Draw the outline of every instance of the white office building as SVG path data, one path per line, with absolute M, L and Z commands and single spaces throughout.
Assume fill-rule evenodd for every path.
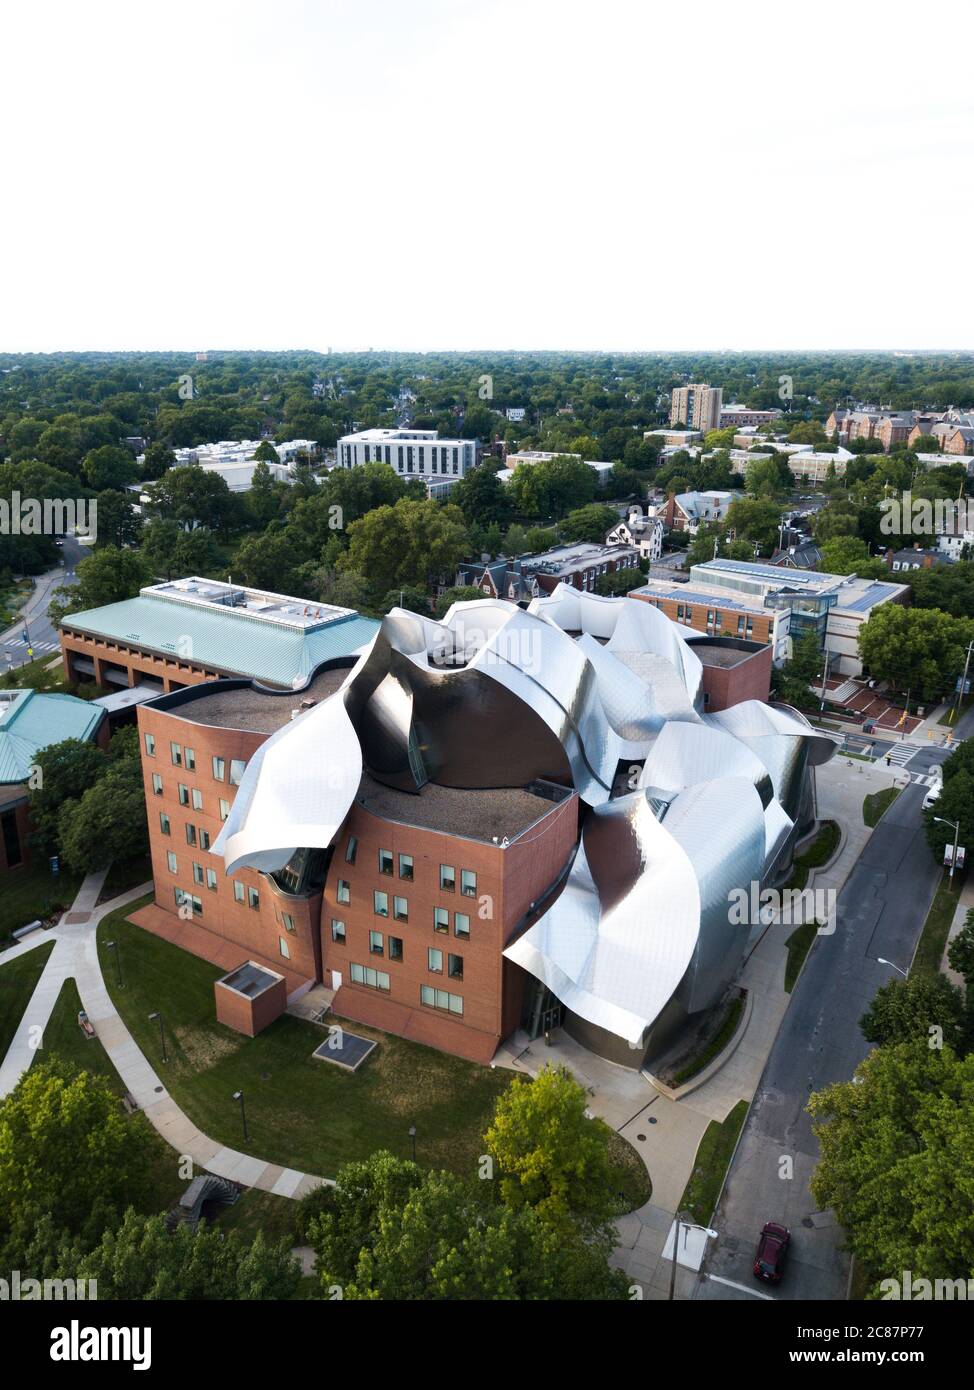
M 337 467 L 350 468 L 372 462 L 386 463 L 406 480 L 416 478 L 424 482 L 431 497 L 443 496 L 478 462 L 477 441 L 460 439 L 439 439 L 435 430 L 374 428 L 343 436 L 337 443 Z

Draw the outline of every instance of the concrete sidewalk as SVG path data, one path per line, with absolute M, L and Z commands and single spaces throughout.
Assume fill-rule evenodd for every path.
M 284 1197 L 297 1198 L 331 1180 L 301 1172 L 241 1152 L 221 1144 L 202 1133 L 176 1104 L 132 1037 L 117 1012 L 106 987 L 98 957 L 95 927 L 102 917 L 134 901 L 152 889 L 151 883 L 139 886 L 106 903 L 95 906 L 106 875 L 102 873 L 86 877 L 71 909 L 55 929 L 38 934 L 0 957 L 0 965 L 47 940 L 56 943 L 0 1068 L 0 1097 L 9 1093 L 29 1068 L 65 979 L 74 978 L 85 1010 L 124 1085 L 154 1127 L 180 1157 L 189 1157 L 195 1166 L 250 1187 L 256 1187 Z

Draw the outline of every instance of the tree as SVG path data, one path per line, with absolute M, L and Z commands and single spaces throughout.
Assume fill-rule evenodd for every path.
M 974 1268 L 974 1225 L 969 1216 L 974 1187 L 974 1055 L 960 1060 L 949 1046 L 938 1050 L 916 1042 L 878 1048 L 857 1068 L 855 1081 L 837 1084 L 810 1097 L 808 1106 L 820 1147 L 820 1158 L 811 1182 L 811 1192 L 820 1210 L 833 1209 L 846 1234 L 848 1247 L 875 1280 L 909 1269 L 914 1278 L 968 1278 Z
M 948 947 L 948 961 L 951 968 L 963 977 L 969 995 L 974 994 L 974 909 L 970 909 L 967 914 L 963 928 L 951 941 Z
M 372 594 L 378 596 L 401 586 L 427 588 L 439 576 L 452 574 L 468 549 L 468 540 L 463 516 L 458 507 L 402 497 L 394 506 L 380 506 L 348 527 L 349 548 L 341 563 L 342 567 L 356 571 L 367 583 Z
M 482 600 L 487 596 L 477 586 L 462 585 L 448 588 L 438 598 L 435 605 L 435 616 L 440 619 L 444 617 L 451 606 L 455 603 Z
M 220 553 L 215 539 L 208 528 L 201 527 L 188 531 L 174 521 L 167 519 L 156 519 L 144 528 L 142 552 L 156 574 L 164 575 L 167 580 L 176 576 L 205 575 L 219 568 Z
M 56 848 L 58 841 L 58 819 L 63 805 L 81 797 L 88 788 L 93 785 L 107 768 L 108 761 L 104 752 L 94 744 L 80 739 L 67 739 L 40 750 L 35 757 L 34 785 L 29 791 L 30 816 L 34 834 L 41 845 L 48 849 Z
M 559 525 L 558 530 L 563 539 L 567 541 L 587 541 L 593 543 L 604 544 L 607 532 L 618 524 L 620 519 L 616 510 L 612 507 L 596 503 L 591 503 L 583 507 L 570 511 Z
M 71 587 L 57 589 L 49 606 L 49 616 L 54 624 L 70 614 L 104 606 L 136 596 L 141 588 L 153 582 L 152 568 L 143 554 L 133 550 L 121 550 L 109 544 L 79 561 L 77 568 L 77 584 Z
M 497 1101 L 492 1122 L 485 1135 L 485 1147 L 498 1166 L 502 1201 L 513 1208 L 528 1205 L 557 1221 L 570 1213 L 598 1220 L 606 1219 L 616 1208 L 611 1188 L 608 1144 L 610 1132 L 604 1122 L 586 1117 L 587 1094 L 564 1067 L 545 1066 L 532 1082 L 510 1087 Z
M 80 1267 L 64 1270 L 65 1275 L 97 1281 L 99 1299 L 122 1300 L 182 1300 L 205 1301 L 291 1299 L 295 1294 L 302 1278 L 299 1266 L 291 1253 L 288 1239 L 269 1244 L 260 1230 L 250 1240 L 239 1232 L 210 1228 L 205 1222 L 195 1231 L 184 1223 L 169 1232 L 164 1215 L 143 1216 L 130 1209 L 117 1229 L 107 1229 L 96 1247 L 81 1258 Z
M 259 588 L 280 592 L 293 593 L 301 587 L 296 577 L 297 568 L 302 558 L 301 552 L 296 549 L 288 532 L 280 523 L 272 523 L 263 534 L 249 538 L 241 543 L 236 552 L 234 566 L 243 582 Z
M 206 471 L 198 464 L 173 467 L 147 490 L 149 496 L 148 509 L 153 515 L 169 518 L 188 526 L 205 526 L 227 538 L 231 529 L 240 519 L 243 505 L 238 497 L 231 492 L 224 478 L 215 473 Z
M 862 577 L 877 578 L 888 573 L 886 563 L 881 559 L 873 559 L 865 542 L 855 535 L 838 535 L 821 545 L 821 560 L 818 567 L 822 572 L 840 575 L 856 574 Z
M 104 1078 L 56 1058 L 36 1061 L 0 1105 L 0 1223 L 9 1224 L 9 1214 L 21 1204 L 35 1205 L 51 1216 L 56 1226 L 78 1229 L 90 1207 L 103 1203 L 109 1207 L 122 1206 L 146 1195 L 148 1148 L 146 1130 L 129 1122 L 121 1111 L 117 1096 Z
M 757 458 L 748 461 L 745 474 L 747 491 L 752 495 L 773 498 L 777 496 L 784 490 L 780 471 L 775 458 Z
M 513 504 L 507 488 L 499 479 L 496 472 L 485 463 L 472 469 L 462 478 L 458 480 L 450 491 L 449 501 L 459 507 L 469 524 L 478 523 L 484 526 L 507 523 L 513 511 Z
M 82 464 L 82 472 L 89 486 L 99 492 L 106 489 L 123 489 L 137 478 L 134 460 L 131 454 L 126 448 L 116 445 L 104 445 L 88 452 Z
M 928 699 L 942 691 L 962 669 L 965 646 L 974 634 L 974 622 L 954 618 L 940 610 L 908 608 L 900 604 L 886 603 L 875 608 L 859 632 L 859 652 L 864 665 L 872 676 L 890 681 L 895 689 L 913 691 Z
M 594 593 L 603 596 L 621 596 L 629 593 L 632 589 L 642 586 L 645 581 L 642 571 L 638 569 L 625 568 L 601 575 L 596 579 Z
M 251 485 L 245 496 L 245 506 L 248 514 L 256 526 L 263 528 L 271 521 L 277 518 L 281 509 L 280 489 L 288 484 L 277 484 L 266 461 L 261 458 L 255 465 L 251 481 Z
M 866 1040 L 879 1045 L 893 1045 L 904 1042 L 922 1041 L 932 1045 L 931 1039 L 938 1037 L 959 1052 L 963 1050 L 964 1000 L 961 991 L 942 975 L 919 973 L 905 979 L 898 977 L 890 980 L 877 991 L 869 1008 L 860 1019 L 860 1028 Z M 939 1035 L 932 1033 L 931 1029 L 940 1029 Z
M 527 553 L 530 549 L 527 538 L 528 534 L 524 528 L 518 524 L 514 524 L 508 530 L 504 538 L 504 551 L 508 556 L 515 557 Z
M 98 492 L 95 502 L 97 507 L 96 518 L 92 528 L 96 536 L 96 547 L 112 546 L 118 548 L 137 544 L 142 531 L 142 522 L 127 494 L 111 489 Z
M 148 852 L 148 835 L 144 791 L 140 765 L 137 759 L 126 758 L 114 762 L 102 777 L 77 800 L 64 803 L 58 818 L 58 835 L 62 853 L 69 866 L 85 874 L 105 867 L 116 859 L 123 860 Z
M 923 813 L 926 837 L 931 850 L 937 860 L 943 862 L 946 848 L 952 849 L 954 836 L 953 828 L 944 822 L 950 821 L 960 825 L 959 844 L 969 848 L 974 842 L 974 774 L 967 770 L 963 770 L 948 780 L 945 775 L 942 792 L 932 807 Z
M 781 522 L 781 508 L 767 499 L 743 497 L 733 499 L 726 515 L 726 530 L 734 533 L 735 537 L 756 545 L 765 553 L 770 554 L 777 541 Z
M 167 470 L 175 465 L 176 457 L 172 449 L 164 443 L 155 442 L 147 445 L 143 458 L 141 477 L 145 480 L 151 481 L 160 479 Z
M 256 461 L 266 464 L 272 463 L 279 464 L 280 458 L 274 446 L 268 440 L 263 440 L 259 444 L 253 456 Z

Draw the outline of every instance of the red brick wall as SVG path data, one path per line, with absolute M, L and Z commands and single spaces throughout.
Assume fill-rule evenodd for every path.
M 287 1000 L 287 987 L 283 978 L 252 999 L 245 996 L 217 981 L 214 984 L 217 1020 L 236 1031 L 254 1037 L 285 1011 Z
M 742 701 L 751 699 L 767 702 L 769 697 L 772 665 L 772 648 L 766 645 L 731 668 L 703 665 L 703 688 L 706 697 L 706 711 L 710 713 L 725 709 Z

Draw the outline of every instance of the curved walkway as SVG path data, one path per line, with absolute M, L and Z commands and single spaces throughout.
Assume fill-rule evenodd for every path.
M 157 1131 L 180 1156 L 190 1157 L 195 1168 L 285 1197 L 296 1198 L 331 1180 L 274 1164 L 223 1145 L 202 1133 L 169 1095 L 163 1083 L 137 1045 L 114 1006 L 104 980 L 98 956 L 95 929 L 101 918 L 151 892 L 151 883 L 141 885 L 105 903 L 95 906 L 105 873 L 86 878 L 71 909 L 54 929 L 38 932 L 0 956 L 0 966 L 51 939 L 56 943 L 0 1068 L 0 1099 L 11 1091 L 29 1067 L 65 980 L 74 977 L 84 1008 L 125 1087 Z

